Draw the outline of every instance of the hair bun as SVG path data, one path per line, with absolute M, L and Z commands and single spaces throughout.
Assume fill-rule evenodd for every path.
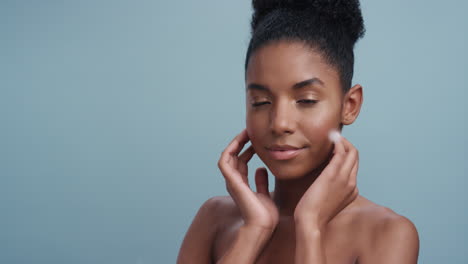
M 355 42 L 364 35 L 365 31 L 360 6 L 359 0 L 252 0 L 253 13 L 251 23 L 252 33 L 263 18 L 272 11 L 278 9 L 288 9 L 299 10 L 308 13 L 312 16 L 318 16 L 326 18 L 326 20 L 333 21 L 344 28 L 354 42 Z

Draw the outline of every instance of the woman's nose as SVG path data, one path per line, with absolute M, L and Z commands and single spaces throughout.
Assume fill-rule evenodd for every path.
M 285 133 L 293 133 L 295 129 L 294 106 L 288 102 L 284 101 L 283 102 L 279 102 L 273 105 L 271 114 L 270 115 L 270 122 L 272 133 L 277 135 L 281 135 Z

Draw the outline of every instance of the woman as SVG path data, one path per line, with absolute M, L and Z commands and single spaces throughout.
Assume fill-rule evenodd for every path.
M 360 195 L 357 187 L 358 151 L 346 138 L 340 135 L 343 125 L 351 125 L 358 116 L 363 100 L 363 87 L 358 84 L 351 86 L 354 62 L 353 50 L 356 41 L 364 35 L 365 30 L 358 0 L 316 0 L 307 1 L 253 0 L 254 13 L 251 21 L 252 35 L 245 62 L 246 102 L 246 127 L 225 149 L 218 162 L 230 196 L 221 196 L 208 199 L 198 211 L 182 243 L 177 263 L 287 263 L 342 264 L 347 263 L 372 264 L 417 263 L 419 244 L 418 234 L 413 222 L 390 209 L 374 203 Z M 255 174 L 256 193 L 249 187 L 247 164 L 254 154 L 258 155 L 275 177 L 275 190 L 269 193 L 267 170 L 259 167 Z M 241 153 L 244 146 L 249 140 L 252 144 Z

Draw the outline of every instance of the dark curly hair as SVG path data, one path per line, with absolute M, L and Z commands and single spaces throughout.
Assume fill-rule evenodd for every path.
M 253 13 L 251 21 L 251 37 L 245 60 L 245 74 L 247 71 L 249 59 L 254 52 L 266 44 L 281 40 L 286 41 L 298 41 L 304 43 L 314 50 L 318 50 L 329 64 L 336 68 L 341 80 L 343 92 L 345 93 L 350 89 L 353 75 L 354 61 L 354 46 L 358 39 L 364 36 L 365 30 L 359 0 L 252 0 Z

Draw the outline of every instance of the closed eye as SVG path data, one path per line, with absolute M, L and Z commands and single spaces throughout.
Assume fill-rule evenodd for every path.
M 317 102 L 317 100 L 302 99 L 304 100 L 300 100 L 297 102 L 302 102 L 308 104 L 318 103 Z
M 319 102 L 316 100 L 305 99 L 297 101 L 303 103 L 306 104 L 313 104 Z M 252 105 L 253 107 L 257 107 L 262 105 L 270 103 L 267 101 L 262 101 L 264 102 L 260 102 L 254 103 Z
M 268 101 L 263 101 L 265 102 L 261 102 L 253 103 L 252 106 L 255 107 L 256 107 L 269 103 Z

